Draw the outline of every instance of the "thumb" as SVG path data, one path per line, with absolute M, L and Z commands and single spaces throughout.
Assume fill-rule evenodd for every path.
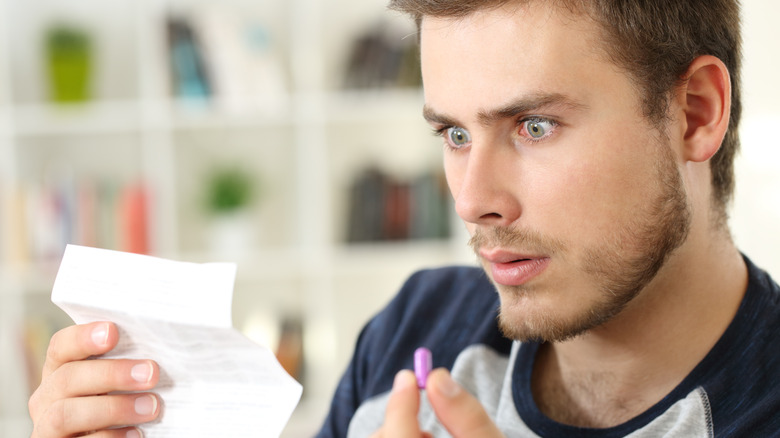
M 503 435 L 491 419 L 478 400 L 466 391 L 453 380 L 447 370 L 442 367 L 431 372 L 426 383 L 426 387 L 428 398 L 440 422 L 454 438 L 465 437 L 502 437 Z

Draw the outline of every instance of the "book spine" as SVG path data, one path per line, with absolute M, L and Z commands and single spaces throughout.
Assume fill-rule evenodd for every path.
M 441 239 L 449 237 L 449 212 L 451 205 L 448 192 L 442 176 L 433 172 L 421 175 L 409 182 L 397 179 L 377 169 L 368 169 L 355 179 L 350 187 L 347 226 L 347 242 L 354 242 L 417 239 Z
M 150 231 L 149 212 L 150 190 L 143 184 L 122 184 L 112 181 L 95 181 L 87 180 L 76 183 L 69 181 L 41 184 L 28 184 L 13 188 L 6 188 L 0 196 L 0 254 L 2 260 L 15 263 L 44 262 L 59 259 L 67 243 L 74 243 L 80 245 L 116 249 L 148 254 L 150 250 Z

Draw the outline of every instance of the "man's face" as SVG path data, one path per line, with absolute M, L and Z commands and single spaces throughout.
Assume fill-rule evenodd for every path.
M 685 240 L 691 221 L 674 151 L 666 137 L 667 127 L 652 127 L 642 115 L 641 100 L 629 77 L 600 54 L 596 24 L 552 11 L 537 1 L 528 6 L 479 12 L 462 19 L 424 18 L 421 30 L 422 69 L 425 88 L 426 118 L 445 139 L 445 170 L 457 211 L 472 235 L 472 246 L 499 293 L 501 302 L 500 324 L 506 335 L 516 339 L 565 340 L 611 319 L 655 276 L 668 255 Z

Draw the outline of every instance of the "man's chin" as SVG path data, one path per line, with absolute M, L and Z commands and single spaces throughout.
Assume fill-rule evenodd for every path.
M 559 307 L 553 306 L 550 302 L 545 305 L 535 301 L 540 297 L 525 296 L 518 301 L 516 296 L 509 298 L 502 296 L 498 319 L 499 328 L 505 337 L 522 342 L 563 342 L 577 337 L 596 327 L 603 324 L 619 313 L 619 309 L 613 308 L 606 303 L 600 303 L 584 308 L 578 309 L 575 314 L 568 315 Z M 528 290 L 529 296 L 534 293 Z
M 573 336 L 563 326 L 556 324 L 547 317 L 542 320 L 518 317 L 514 315 L 508 315 L 502 308 L 499 313 L 498 324 L 503 335 L 507 338 L 522 342 L 560 342 Z

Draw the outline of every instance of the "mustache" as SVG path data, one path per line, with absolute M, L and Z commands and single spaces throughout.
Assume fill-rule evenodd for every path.
M 566 246 L 562 240 L 543 235 L 535 230 L 525 229 L 514 229 L 509 227 L 493 226 L 476 228 L 474 233 L 469 240 L 468 244 L 477 255 L 481 249 L 500 248 L 512 249 L 513 248 L 540 254 L 553 255 L 563 252 Z

